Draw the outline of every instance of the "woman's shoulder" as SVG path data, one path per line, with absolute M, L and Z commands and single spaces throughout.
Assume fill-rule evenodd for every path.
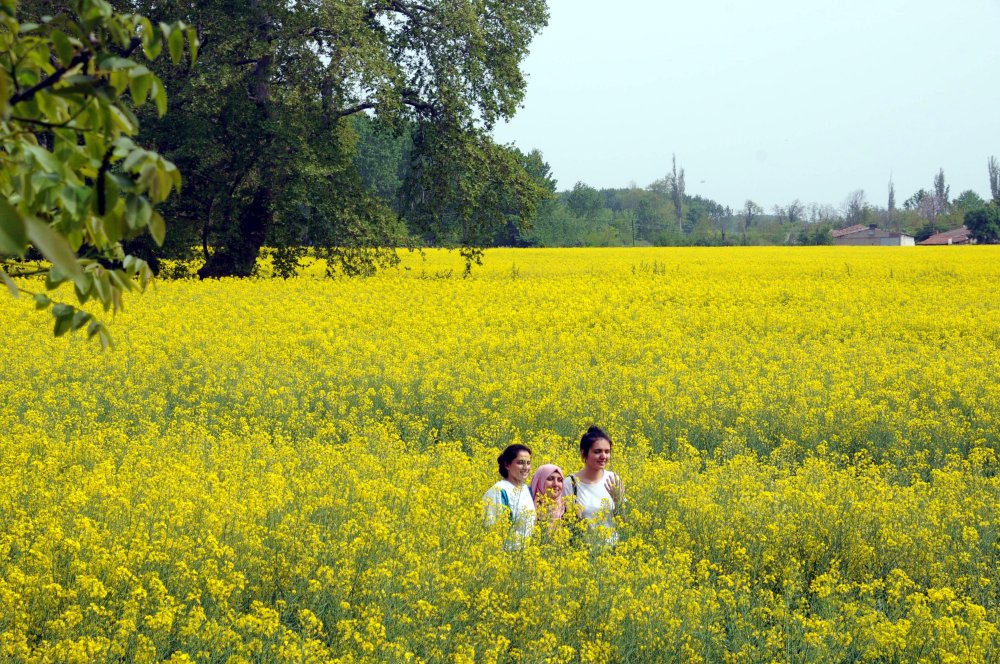
M 491 499 L 498 499 L 502 492 L 510 492 L 510 483 L 505 480 L 499 480 L 484 493 L 484 498 Z
M 488 492 L 496 492 L 494 493 L 506 492 L 509 494 L 516 491 L 517 487 L 507 480 L 505 479 L 501 479 L 494 484 L 489 490 Z

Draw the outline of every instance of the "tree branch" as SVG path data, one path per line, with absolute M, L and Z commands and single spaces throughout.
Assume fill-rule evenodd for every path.
M 85 50 L 76 54 L 68 65 L 57 69 L 47 77 L 34 86 L 11 97 L 8 104 L 12 107 L 19 103 L 30 100 L 39 92 L 56 84 L 71 70 L 82 64 L 85 71 L 87 64 L 96 53 L 92 50 Z M 130 57 L 141 44 L 141 38 L 133 37 L 130 41 L 128 47 L 123 49 L 116 47 L 112 49 L 123 57 Z M 91 43 L 92 48 L 98 44 Z
M 91 52 L 83 52 L 77 54 L 67 66 L 58 68 L 50 75 L 32 87 L 11 97 L 8 103 L 12 107 L 19 103 L 30 100 L 39 92 L 56 84 L 72 69 L 81 64 L 85 65 L 89 60 L 91 56 Z
M 129 58 L 142 43 L 141 37 L 133 37 L 130 42 L 128 47 L 124 49 L 117 47 L 113 47 L 113 50 L 122 57 Z
M 376 104 L 370 102 L 366 102 L 349 108 L 337 111 L 334 114 L 336 118 L 346 117 L 362 111 L 376 108 Z
M 94 98 L 91 98 L 83 105 L 69 118 L 61 123 L 53 123 L 17 116 L 11 116 L 12 120 L 27 124 L 35 125 L 50 128 L 65 128 L 85 111 L 90 105 Z M 90 132 L 95 130 L 91 128 L 81 127 L 71 127 L 76 131 L 83 133 Z
M 438 109 L 432 104 L 419 99 L 411 91 L 405 91 L 401 99 L 403 104 L 422 112 L 429 113 L 435 113 Z M 364 102 L 354 106 L 334 112 L 334 117 L 338 119 L 367 110 L 377 109 L 378 105 L 374 102 Z
M 417 110 L 429 113 L 433 113 L 437 111 L 437 109 L 433 104 L 420 99 L 411 91 L 404 91 L 402 99 L 403 103 L 416 109 Z
M 110 169 L 111 165 L 111 158 L 114 152 L 113 147 L 109 147 L 103 157 L 101 165 L 97 175 L 96 189 L 98 209 L 98 215 L 103 216 L 106 211 L 106 189 L 105 176 Z

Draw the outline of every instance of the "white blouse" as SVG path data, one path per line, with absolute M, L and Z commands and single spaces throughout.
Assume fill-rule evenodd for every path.
M 571 475 L 564 483 L 564 496 L 575 496 L 575 503 L 582 518 L 588 521 L 591 528 L 604 526 L 609 530 L 609 542 L 617 541 L 617 534 L 615 533 L 614 512 L 616 504 L 605 484 L 609 478 L 613 482 L 618 480 L 617 476 L 612 471 L 605 471 L 602 477 L 599 481 L 591 483 L 585 482 L 576 474 Z
M 501 520 L 509 520 L 511 528 L 507 543 L 507 548 L 520 548 L 530 537 L 534 529 L 536 518 L 534 505 L 529 487 L 525 484 L 515 485 L 504 479 L 499 481 L 484 494 L 486 525 L 491 526 Z M 503 497 L 505 492 L 507 498 L 506 505 Z

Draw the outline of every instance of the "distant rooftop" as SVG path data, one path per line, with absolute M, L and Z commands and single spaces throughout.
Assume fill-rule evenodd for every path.
M 933 235 L 917 244 L 921 245 L 936 245 L 969 244 L 971 241 L 971 233 L 967 227 L 961 225 L 961 227 Z
M 868 226 L 861 224 L 857 224 L 838 230 L 831 231 L 832 238 L 837 238 L 841 237 L 868 229 Z

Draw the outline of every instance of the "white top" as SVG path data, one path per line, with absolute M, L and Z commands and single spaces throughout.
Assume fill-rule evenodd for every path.
M 501 520 L 507 520 L 510 524 L 510 536 L 507 540 L 506 547 L 511 550 L 521 547 L 530 537 L 533 531 L 536 519 L 535 508 L 531 495 L 530 489 L 525 483 L 517 486 L 505 479 L 499 481 L 484 494 L 483 498 L 486 508 L 485 513 L 487 526 L 491 526 Z M 501 493 L 505 491 L 510 509 L 506 507 Z
M 587 520 L 591 528 L 603 526 L 609 529 L 608 541 L 614 543 L 617 539 L 613 515 L 616 504 L 605 484 L 608 479 L 616 482 L 617 476 L 612 471 L 605 471 L 599 481 L 592 483 L 584 482 L 576 473 L 567 478 L 564 484 L 564 496 L 575 496 L 575 503 L 582 518 Z M 577 491 L 574 493 L 574 478 Z

